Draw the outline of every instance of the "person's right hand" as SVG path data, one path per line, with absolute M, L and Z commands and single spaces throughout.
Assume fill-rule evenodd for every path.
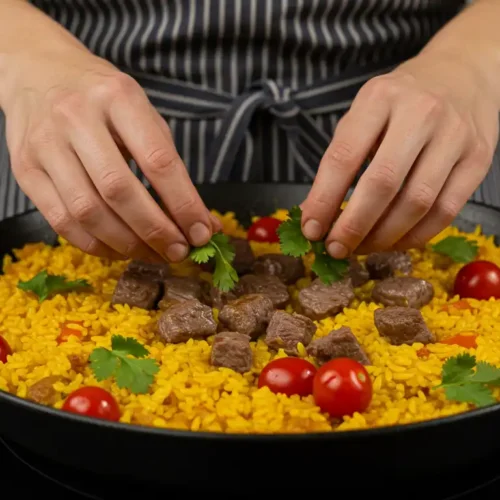
M 144 92 L 135 80 L 104 60 L 95 56 L 74 40 L 55 52 L 41 48 L 16 54 L 8 74 L 10 79 L 3 88 L 2 105 L 6 116 L 8 144 L 13 172 L 22 190 L 33 202 L 57 233 L 87 253 L 104 257 L 179 262 L 189 254 L 189 244 L 199 246 L 208 242 L 213 231 L 221 229 L 201 200 L 175 147 L 167 124 L 152 106 Z M 133 157 L 164 204 L 167 215 L 158 205 L 128 167 L 125 157 Z

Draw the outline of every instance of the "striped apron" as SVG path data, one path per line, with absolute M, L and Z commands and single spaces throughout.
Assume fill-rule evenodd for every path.
M 152 103 L 169 124 L 179 153 L 195 183 L 234 182 L 310 182 L 314 177 L 320 159 L 331 138 L 338 120 L 347 110 L 360 87 L 371 77 L 388 71 L 402 61 L 416 54 L 435 33 L 463 7 L 465 0 L 32 0 L 33 4 L 64 26 L 92 51 L 131 75 L 142 85 Z M 18 188 L 8 168 L 8 156 L 5 146 L 0 143 L 0 219 L 31 208 L 31 203 Z M 474 196 L 475 200 L 500 207 L 500 170 L 497 162 L 485 183 Z M 131 167 L 145 185 L 150 186 L 133 162 Z

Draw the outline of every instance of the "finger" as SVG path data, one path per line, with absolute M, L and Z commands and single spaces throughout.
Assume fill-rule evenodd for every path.
M 223 227 L 223 226 L 219 218 L 214 215 L 215 214 L 209 213 L 210 219 L 212 224 L 212 228 L 213 232 L 218 232 L 222 231 Z
M 102 200 L 80 162 L 73 151 L 64 146 L 53 143 L 51 148 L 41 148 L 38 152 L 38 158 L 51 178 L 63 202 L 71 215 L 86 231 L 118 252 L 130 258 L 153 262 L 161 262 L 165 260 L 143 242 Z
M 40 168 L 30 168 L 29 173 L 17 176 L 18 183 L 24 193 L 28 196 L 44 217 L 55 232 L 77 248 L 90 255 L 117 260 L 121 260 L 125 257 L 101 242 L 82 228 L 79 223 L 72 218 L 60 197 L 59 194 L 49 176 Z
M 109 114 L 112 124 L 145 175 L 166 206 L 173 219 L 181 229 L 192 245 L 198 246 L 206 244 L 212 235 L 212 228 L 208 212 L 190 178 L 187 170 L 177 152 L 166 123 L 162 127 L 159 123 L 159 116 L 146 97 L 139 94 L 129 100 L 115 100 L 110 107 Z
M 364 111 L 354 105 L 337 126 L 334 137 L 321 160 L 317 174 L 308 196 L 301 206 L 302 210 L 302 229 L 305 236 L 311 240 L 317 240 L 324 236 L 332 224 L 333 219 L 345 197 L 347 192 L 360 168 L 385 127 L 389 116 L 389 106 L 387 102 L 379 100 L 374 100 L 366 103 Z
M 100 195 L 113 210 L 137 235 L 160 255 L 173 262 L 179 262 L 186 258 L 189 252 L 189 247 L 181 232 L 171 220 L 165 215 L 144 186 L 131 171 L 121 155 L 106 126 L 101 120 L 89 120 L 85 128 L 80 125 L 71 127 L 70 132 L 70 141 L 75 151 Z
M 454 168 L 432 208 L 427 214 L 413 229 L 393 246 L 398 250 L 405 250 L 411 248 L 423 248 L 427 242 L 452 223 L 475 190 L 485 178 L 490 164 L 492 155 L 487 146 L 482 143 L 476 149 L 474 153 L 459 162 Z
M 458 118 L 452 126 L 448 120 L 448 127 L 443 127 L 441 132 L 425 147 L 412 169 L 406 183 L 394 200 L 387 214 L 383 216 L 373 230 L 365 239 L 357 249 L 357 253 L 364 254 L 389 248 L 410 230 L 428 213 L 438 196 L 454 166 L 459 160 L 466 146 L 466 129 Z
M 409 118 L 406 112 L 400 112 L 391 119 L 385 136 L 373 160 L 361 177 L 345 209 L 336 222 L 326 241 L 328 251 L 334 258 L 344 258 L 356 249 L 361 242 L 372 229 L 398 192 L 406 176 L 428 140 L 431 128 L 419 120 Z

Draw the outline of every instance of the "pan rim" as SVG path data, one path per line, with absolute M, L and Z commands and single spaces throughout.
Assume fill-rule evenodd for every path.
M 288 442 L 293 443 L 308 440 L 333 442 L 356 439 L 384 438 L 385 436 L 397 434 L 404 432 L 417 432 L 431 428 L 440 428 L 500 412 L 500 402 L 484 408 L 476 408 L 455 415 L 410 423 L 364 429 L 355 429 L 336 432 L 328 431 L 301 433 L 276 433 L 256 434 L 197 431 L 149 427 L 131 423 L 113 422 L 71 413 L 39 404 L 0 390 L 0 401 L 14 405 L 24 410 L 41 414 L 53 419 L 60 419 L 85 426 L 89 429 L 93 427 L 106 428 L 115 432 L 126 432 L 153 437 L 164 438 L 208 440 L 227 440 L 241 442 Z M 42 214 L 35 208 L 22 213 L 11 216 L 2 220 L 0 224 L 10 224 L 33 214 L 38 214 L 43 218 Z M 471 200 L 465 206 L 476 206 L 500 215 L 500 208 L 489 206 L 485 204 Z M 290 186 L 286 183 L 276 183 L 272 187 L 279 187 Z M 257 183 L 248 183 L 257 186 L 269 186 L 269 183 Z M 237 183 L 224 183 L 225 188 Z

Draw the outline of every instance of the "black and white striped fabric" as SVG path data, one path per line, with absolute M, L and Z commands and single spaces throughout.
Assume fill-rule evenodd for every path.
M 302 182 L 314 178 L 319 161 L 333 134 L 337 121 L 349 107 L 357 91 L 371 77 L 388 71 L 400 62 L 417 53 L 430 37 L 463 7 L 465 0 L 32 0 L 33 4 L 63 25 L 96 54 L 107 59 L 136 78 L 146 91 L 152 103 L 169 123 L 178 150 L 195 183 L 234 181 Z M 31 204 L 18 189 L 7 167 L 8 155 L 0 143 L 0 218 L 24 211 Z M 497 163 L 489 181 L 478 191 L 477 199 L 500 207 L 500 173 Z M 132 166 L 139 178 L 147 185 L 147 180 Z

